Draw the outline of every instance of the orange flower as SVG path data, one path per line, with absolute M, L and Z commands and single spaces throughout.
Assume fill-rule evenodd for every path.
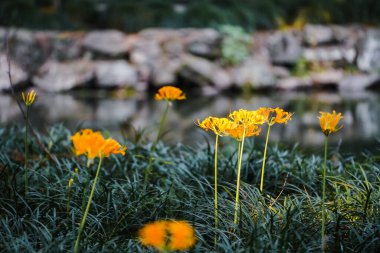
M 86 155 L 89 160 L 92 160 L 97 157 L 108 157 L 112 154 L 120 154 L 125 155 L 126 147 L 122 147 L 118 142 L 111 138 L 105 139 L 100 132 L 94 132 L 90 129 L 84 129 L 79 131 L 71 137 L 74 147 L 74 151 L 77 156 L 82 155 Z
M 201 122 L 200 123 L 199 119 L 197 125 L 206 131 L 210 130 L 214 132 L 217 135 L 222 136 L 227 135 L 227 130 L 233 128 L 234 123 L 230 121 L 230 120 L 226 118 L 208 117 L 205 119 Z
M 261 130 L 259 126 L 257 125 L 251 125 L 245 128 L 245 135 L 244 132 L 244 126 L 240 125 L 237 125 L 236 127 L 229 129 L 226 130 L 227 134 L 239 141 L 241 141 L 243 137 L 243 133 L 245 138 L 246 137 L 257 136 L 260 134 Z
M 146 246 L 150 246 L 162 251 L 168 252 L 178 250 L 186 250 L 190 248 L 194 245 L 196 241 L 195 232 L 192 226 L 188 222 L 184 221 L 158 221 L 146 224 L 138 231 L 139 240 L 142 244 Z
M 159 250 L 164 250 L 166 246 L 167 238 L 167 222 L 165 221 L 158 221 L 144 225 L 144 227 L 140 229 L 138 233 L 139 235 L 139 239 L 142 244 L 146 246 L 150 246 L 154 247 Z
M 258 113 L 258 111 L 250 111 L 242 109 L 240 109 L 237 111 L 232 112 L 229 116 L 230 119 L 237 124 L 247 127 L 253 124 L 260 125 L 258 124 L 263 124 L 265 120 L 264 116 Z
M 165 87 L 161 87 L 155 95 L 155 99 L 158 100 L 165 100 L 169 101 L 176 100 L 182 100 L 186 99 L 186 95 L 184 94 L 182 90 L 176 87 L 170 86 L 163 86 Z
M 26 106 L 28 107 L 34 103 L 36 95 L 36 92 L 33 90 L 32 90 L 25 95 L 23 91 L 22 94 L 22 98 Z
M 332 133 L 336 132 L 342 128 L 343 126 L 337 127 L 337 126 L 339 122 L 343 117 L 341 114 L 341 113 L 336 114 L 335 110 L 333 110 L 332 114 L 327 112 L 320 112 L 321 116 L 319 117 L 320 123 L 321 128 L 323 133 L 327 136 Z
M 266 123 L 270 125 L 274 125 L 275 123 L 282 124 L 287 124 L 288 121 L 291 120 L 292 113 L 287 112 L 280 108 L 279 107 L 275 108 L 270 108 L 262 107 L 257 110 L 257 113 L 263 116 Z
M 186 250 L 193 246 L 195 244 L 196 240 L 194 229 L 192 227 L 188 222 L 184 221 L 173 221 L 168 223 L 168 225 L 170 236 L 169 248 L 172 250 Z

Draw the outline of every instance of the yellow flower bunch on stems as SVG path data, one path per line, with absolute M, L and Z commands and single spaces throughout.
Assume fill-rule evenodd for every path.
M 332 113 L 324 112 L 320 112 L 320 118 L 319 116 L 320 126 L 322 131 L 325 135 L 324 156 L 323 180 L 322 191 L 322 202 L 321 206 L 322 210 L 322 232 L 321 230 L 322 249 L 323 253 L 325 250 L 325 215 L 326 217 L 325 203 L 326 193 L 325 195 L 326 187 L 326 180 L 327 160 L 328 138 L 330 134 L 336 132 L 344 126 L 342 125 L 338 127 L 339 122 L 343 117 L 340 112 L 337 115 L 334 109 Z
M 169 221 L 163 220 L 145 224 L 138 232 L 139 242 L 145 246 L 153 247 L 159 251 L 164 252 L 181 251 L 190 249 L 196 242 L 195 232 L 193 227 L 189 223 L 185 221 Z
M 265 171 L 266 159 L 267 149 L 270 132 L 271 126 L 277 123 L 278 124 L 287 124 L 288 121 L 291 120 L 292 113 L 287 112 L 280 108 L 270 108 L 262 107 L 257 110 L 260 115 L 264 116 L 264 121 L 268 126 L 264 151 L 263 158 L 261 173 L 260 188 L 261 193 L 263 191 L 264 175 Z
M 165 122 L 167 117 L 167 114 L 171 105 L 172 105 L 172 101 L 177 100 L 185 100 L 186 96 L 181 89 L 178 88 L 173 86 L 162 86 L 157 92 L 154 96 L 155 100 L 159 101 L 163 100 L 166 101 L 166 108 L 161 118 L 156 138 L 152 146 L 151 151 L 152 152 L 154 152 L 157 144 L 160 138 L 163 128 Z M 145 175 L 145 184 L 148 180 L 148 178 L 151 172 L 152 167 L 154 158 L 151 156 L 149 160 L 149 162 Z
M 264 123 L 264 119 L 263 115 L 259 114 L 258 111 L 249 111 L 242 109 L 232 112 L 229 116 L 230 120 L 234 123 L 234 128 L 226 130 L 229 135 L 234 138 L 238 141 L 238 160 L 237 177 L 236 194 L 235 201 L 234 224 L 237 225 L 238 221 L 239 200 L 241 169 L 243 152 L 244 148 L 244 141 L 246 137 L 254 136 L 258 136 L 261 130 L 259 126 Z
M 117 141 L 111 138 L 105 139 L 100 132 L 95 132 L 90 129 L 83 129 L 78 132 L 71 137 L 73 143 L 75 155 L 79 156 L 82 155 L 86 155 L 88 160 L 87 165 L 91 164 L 95 158 L 99 158 L 98 166 L 92 187 L 90 194 L 83 217 L 81 221 L 77 237 L 74 248 L 75 253 L 79 252 L 79 246 L 81 234 L 84 228 L 85 223 L 93 196 L 98 179 L 102 161 L 106 157 L 108 157 L 112 154 L 118 154 L 125 155 L 126 146 L 121 146 Z
M 33 90 L 32 90 L 25 94 L 22 91 L 22 99 L 26 107 L 25 114 L 25 137 L 24 141 L 25 145 L 25 152 L 24 171 L 24 178 L 25 190 L 25 194 L 27 194 L 28 190 L 28 173 L 27 169 L 28 157 L 28 126 L 29 114 L 28 116 L 29 109 L 34 102 L 36 97 L 36 92 Z
M 211 131 L 215 134 L 215 138 L 214 161 L 214 211 L 215 229 L 219 228 L 218 227 L 218 148 L 219 136 L 224 136 L 228 135 L 227 130 L 233 128 L 233 122 L 226 118 L 208 117 L 201 122 L 200 123 L 199 119 L 197 125 L 206 131 Z M 217 240 L 217 236 L 215 234 L 215 244 Z

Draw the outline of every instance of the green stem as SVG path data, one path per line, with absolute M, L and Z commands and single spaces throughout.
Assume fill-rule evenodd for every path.
M 79 251 L 79 246 L 81 234 L 84 228 L 85 223 L 89 210 L 90 206 L 94 193 L 98 178 L 100 170 L 103 157 L 100 157 L 99 163 L 98 166 L 96 173 L 91 191 L 87 204 L 84 215 L 81 222 L 76 240 L 74 249 L 74 253 L 78 253 Z
M 263 190 L 264 177 L 266 161 L 266 156 L 268 143 L 270 132 L 271 125 L 269 124 L 268 123 L 268 128 L 266 138 L 264 153 L 263 158 L 261 174 L 260 189 L 261 193 Z
M 237 179 L 236 194 L 235 205 L 234 224 L 236 225 L 238 222 L 238 218 L 239 200 L 239 196 L 240 182 L 241 170 L 243 151 L 244 147 L 245 131 L 246 130 L 244 127 L 243 135 L 239 152 L 238 161 L 238 166 Z
M 69 217 L 70 208 L 71 196 L 71 188 L 69 185 L 67 196 L 67 202 L 66 209 L 67 217 Z
M 25 126 L 25 138 L 24 142 L 25 146 L 25 153 L 24 170 L 24 175 L 25 191 L 25 195 L 27 194 L 28 190 L 28 173 L 27 169 L 28 157 L 28 111 L 29 107 L 27 105 L 25 112 L 26 123 Z
M 322 250 L 324 253 L 325 249 L 325 219 L 326 213 L 325 207 L 326 189 L 326 179 L 327 161 L 327 154 L 328 140 L 328 136 L 326 135 L 325 141 L 324 160 L 323 177 L 322 196 L 322 202 L 321 206 L 322 210 L 322 229 L 321 233 L 322 245 Z
M 215 143 L 214 166 L 214 209 L 215 227 L 216 232 L 218 228 L 218 141 L 219 135 L 216 135 Z M 215 231 L 215 239 L 214 237 L 215 244 L 216 246 L 217 240 L 217 235 Z
M 161 133 L 163 129 L 164 124 L 166 120 L 167 114 L 171 104 L 169 103 L 171 102 L 167 101 L 167 105 L 163 115 L 160 121 L 160 123 L 158 131 L 157 136 L 154 142 L 151 150 L 152 152 L 155 151 L 156 146 L 160 138 Z

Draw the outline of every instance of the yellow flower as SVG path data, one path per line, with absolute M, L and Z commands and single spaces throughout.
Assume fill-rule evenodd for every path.
M 146 246 L 150 246 L 154 247 L 159 250 L 163 250 L 166 246 L 167 238 L 167 221 L 158 221 L 144 225 L 144 227 L 140 229 L 138 233 L 139 235 L 139 239 L 142 244 Z
M 34 103 L 36 95 L 36 92 L 33 90 L 32 90 L 25 95 L 23 91 L 22 94 L 22 98 L 26 106 L 28 107 Z
M 280 108 L 270 108 L 262 107 L 257 110 L 257 113 L 263 116 L 264 118 L 265 123 L 272 125 L 276 123 L 281 124 L 287 124 L 288 121 L 291 120 L 292 113 L 287 112 Z
M 223 136 L 227 135 L 227 130 L 233 128 L 234 124 L 233 122 L 226 118 L 208 117 L 205 119 L 201 122 L 200 123 L 199 119 L 197 125 L 206 131 L 210 130 L 214 132 L 216 135 Z
M 89 160 L 91 160 L 97 157 L 108 157 L 112 154 L 120 154 L 125 155 L 126 147 L 122 147 L 118 142 L 111 138 L 105 139 L 100 132 L 94 132 L 90 129 L 83 129 L 78 132 L 71 137 L 74 147 L 75 154 L 78 156 L 81 155 L 86 155 Z
M 236 127 L 229 129 L 228 129 L 225 131 L 229 134 L 228 135 L 234 138 L 239 141 L 241 141 L 244 133 L 244 137 L 258 136 L 260 134 L 261 130 L 261 129 L 258 125 L 254 125 L 254 124 L 247 127 L 245 127 L 241 125 L 237 125 Z M 244 132 L 244 127 L 245 129 L 245 135 Z
M 186 99 L 186 95 L 184 94 L 182 90 L 176 87 L 170 86 L 163 86 L 165 87 L 161 87 L 155 95 L 155 99 L 158 100 L 166 100 L 170 101 L 175 100 L 182 100 Z
M 342 128 L 343 126 L 337 127 L 337 126 L 339 122 L 343 117 L 340 112 L 337 115 L 334 109 L 332 113 L 324 112 L 320 112 L 321 116 L 319 117 L 320 123 L 321 128 L 323 133 L 327 136 L 332 133 L 336 132 Z
M 184 221 L 173 221 L 168 223 L 168 225 L 170 236 L 169 249 L 172 250 L 186 250 L 193 246 L 195 244 L 196 240 L 195 233 L 193 228 L 188 222 Z
M 266 121 L 265 120 L 264 116 L 259 113 L 257 112 L 259 111 L 250 111 L 242 109 L 240 109 L 237 111 L 232 112 L 229 116 L 230 119 L 237 124 L 247 127 L 254 124 L 257 125 L 262 124 Z
M 190 248 L 194 245 L 196 241 L 195 232 L 192 226 L 188 222 L 184 221 L 156 221 L 145 225 L 139 230 L 138 234 L 139 240 L 142 244 L 146 246 L 150 246 L 162 251 L 168 252 L 178 250 L 186 250 Z

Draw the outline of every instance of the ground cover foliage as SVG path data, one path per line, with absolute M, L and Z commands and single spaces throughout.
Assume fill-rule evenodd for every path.
M 214 229 L 213 176 L 213 149 L 211 144 L 192 147 L 181 144 L 169 146 L 159 142 L 153 154 L 149 152 L 152 144 L 131 143 L 128 139 L 121 143 L 128 146 L 125 156 L 115 156 L 105 159 L 82 237 L 81 252 L 154 252 L 138 243 L 137 232 L 146 222 L 164 219 L 186 220 L 196 229 L 197 243 L 189 252 L 321 252 L 321 188 L 323 164 L 322 150 L 320 155 L 304 154 L 296 145 L 293 149 L 270 146 L 268 151 L 264 194 L 258 188 L 262 158 L 263 144 L 250 139 L 244 151 L 239 224 L 235 226 L 233 220 L 237 154 L 236 143 L 222 140 L 219 156 L 219 228 Z M 50 160 L 33 139 L 29 142 L 29 191 L 24 193 L 24 127 L 14 126 L 0 129 L 0 252 L 63 252 L 72 251 L 97 165 L 86 168 L 86 158 L 75 156 L 72 151 L 71 132 L 62 125 L 58 125 L 39 135 L 42 141 L 57 161 Z M 329 151 L 327 182 L 327 252 L 380 252 L 380 173 L 379 156 L 367 153 L 356 157 Z M 153 168 L 148 180 L 144 180 L 150 157 L 154 157 Z M 68 189 L 70 177 L 74 179 L 69 198 Z M 216 248 L 213 243 L 215 233 L 219 239 Z

